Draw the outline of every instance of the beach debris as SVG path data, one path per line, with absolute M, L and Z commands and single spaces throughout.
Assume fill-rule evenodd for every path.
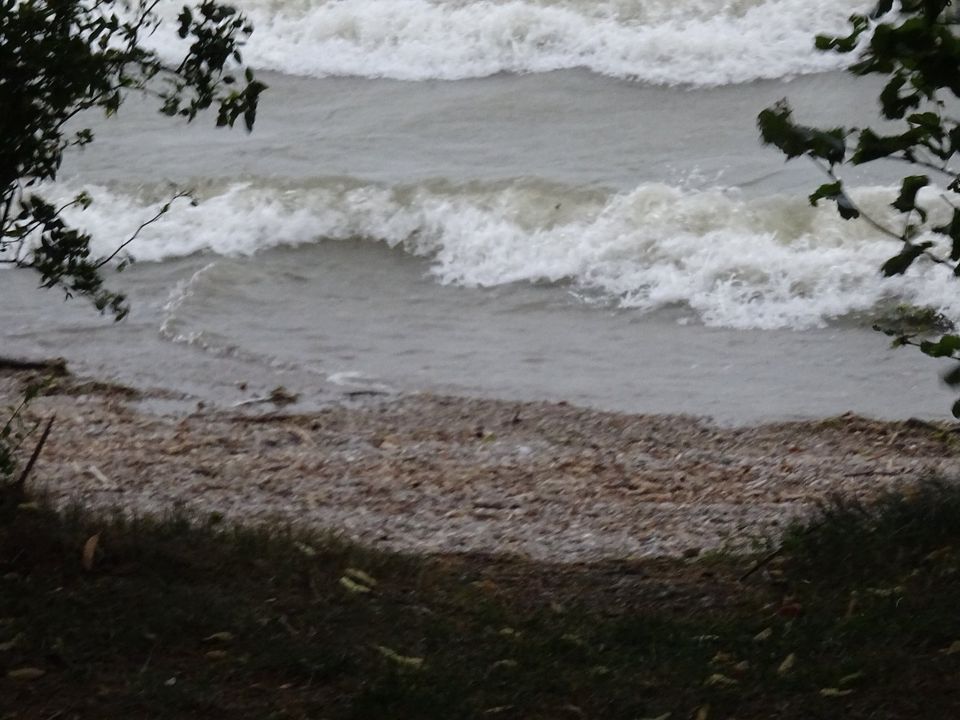
M 376 587 L 377 582 L 372 576 L 361 570 L 354 568 L 348 568 L 339 580 L 339 584 L 346 589 L 351 592 L 359 594 L 368 594 Z
M 314 557 L 318 554 L 315 548 L 305 543 L 297 541 L 294 545 L 301 553 L 308 557 Z
M 295 403 L 299 397 L 297 393 L 292 393 L 282 386 L 277 386 L 269 393 L 269 400 L 276 405 L 285 405 Z
M 722 651 L 718 651 L 710 661 L 710 665 L 719 665 L 732 664 L 736 662 L 736 658 L 729 653 Z
M 94 564 L 95 555 L 98 547 L 100 537 L 100 533 L 96 533 L 87 540 L 84 544 L 81 557 L 81 564 L 84 570 L 88 571 L 92 571 Z
M 51 499 L 59 503 L 78 493 L 105 503 L 106 484 L 90 467 L 93 463 L 123 496 L 110 499 L 134 511 L 157 512 L 164 502 L 181 502 L 216 520 L 275 515 L 342 530 L 348 506 L 351 537 L 407 551 L 527 552 L 532 547 L 541 558 L 571 563 L 621 553 L 623 533 L 629 528 L 638 557 L 653 551 L 677 557 L 692 546 L 707 551 L 742 524 L 757 534 L 804 515 L 817 499 L 834 492 L 867 499 L 877 488 L 846 478 L 844 473 L 874 468 L 898 470 L 896 485 L 922 477 L 933 465 L 948 474 L 960 470 L 960 458 L 927 432 L 856 419 L 843 420 L 844 433 L 823 421 L 731 431 L 685 417 L 657 418 L 614 416 L 561 406 L 424 395 L 399 395 L 388 405 L 336 405 L 294 418 L 273 415 L 273 405 L 255 406 L 248 412 L 168 417 L 109 402 L 98 396 L 79 398 L 63 395 L 44 400 L 44 416 L 57 411 L 56 436 L 52 433 L 28 483 L 42 470 L 44 482 L 69 473 L 71 482 L 50 482 Z M 795 597 L 783 596 L 770 608 L 771 614 L 788 620 L 804 611 Z M 781 626 L 759 618 L 755 639 L 769 644 L 783 633 Z M 636 514 L 634 489 L 646 503 L 670 503 L 677 511 Z M 689 453 L 678 464 L 658 444 L 668 435 Z M 781 466 L 787 448 L 797 444 L 821 448 Z M 0 404 L 12 402 L 21 392 L 12 381 L 0 389 Z M 885 444 L 894 430 L 910 433 L 908 445 L 890 448 Z M 475 498 L 503 506 L 482 517 L 474 514 Z M 480 443 L 475 435 L 479 423 L 497 434 L 497 443 Z M 722 646 L 714 634 L 696 638 L 715 652 Z M 485 582 L 474 586 L 483 594 L 498 594 L 497 583 Z M 374 586 L 345 573 L 346 564 L 337 569 L 359 589 Z M 585 514 L 582 499 L 587 491 L 598 511 Z M 947 549 L 930 561 L 955 563 Z M 252 387 L 247 397 L 267 394 L 269 387 Z M 772 673 L 789 648 L 768 661 Z M 861 589 L 859 605 L 878 600 Z M 293 549 L 301 562 L 310 562 L 309 551 Z M 752 475 L 739 475 L 740 462 L 750 465 Z M 15 509 L 22 498 L 11 497 L 4 502 Z M 520 411 L 524 422 L 515 426 L 510 419 Z M 876 449 L 868 458 L 858 451 L 865 446 Z M 946 636 L 937 649 L 947 648 L 953 640 Z M 722 499 L 738 499 L 733 510 Z M 77 561 L 85 537 L 76 542 Z M 365 592 L 344 586 L 336 592 Z M 325 547 L 318 541 L 314 547 L 321 556 Z M 493 517 L 497 532 L 488 532 Z
M 23 637 L 22 633 L 15 635 L 12 639 L 7 641 L 0 643 L 0 652 L 4 652 L 9 651 L 13 649 L 19 644 Z
M 381 645 L 375 645 L 374 647 L 382 655 L 389 660 L 403 667 L 414 669 L 420 669 L 423 665 L 424 659 L 419 657 L 405 656 L 400 654 L 388 647 Z
M 370 593 L 370 588 L 363 586 L 344 576 L 339 579 L 339 584 L 351 592 L 358 593 Z
M 710 687 L 731 687 L 737 685 L 738 681 L 735 679 L 719 673 L 711 674 L 704 683 L 705 686 Z
M 27 480 L 48 438 L 57 415 L 52 415 L 48 420 L 39 440 L 32 453 L 24 469 L 17 480 L 13 485 L 13 492 L 22 498 Z
M 952 655 L 960 653 L 960 640 L 958 640 L 953 642 L 946 648 L 940 651 L 943 655 Z
M 235 403 L 232 407 L 236 408 L 254 405 L 258 404 L 271 403 L 278 406 L 283 406 L 295 403 L 299 400 L 299 395 L 290 391 L 283 386 L 276 386 L 268 395 L 252 398 Z
M 46 674 L 46 671 L 40 668 L 34 667 L 24 667 L 8 671 L 7 677 L 14 680 L 25 681 L 30 681 L 38 679 L 42 677 Z
M 232 642 L 235 638 L 234 634 L 228 631 L 220 631 L 212 634 L 204 638 L 204 642 L 220 642 L 225 643 Z
M 105 488 L 113 488 L 114 484 L 110 480 L 95 464 L 91 464 L 87 469 L 91 476 L 98 480 Z
M 847 675 L 843 677 L 838 681 L 838 685 L 842 687 L 854 684 L 860 681 L 864 677 L 864 673 L 862 671 L 858 671 Z
M 777 671 L 778 675 L 784 676 L 791 672 L 795 666 L 796 662 L 796 657 L 795 653 L 791 653 L 779 664 Z
M 13 358 L 0 356 L 0 369 L 17 371 L 36 370 L 40 370 L 49 371 L 57 375 L 65 375 L 69 374 L 66 360 L 61 357 L 49 359 L 33 360 Z
M 346 576 L 366 586 L 371 589 L 375 587 L 378 583 L 372 576 L 362 570 L 355 568 L 348 568 L 345 572 Z
M 367 389 L 362 390 L 353 390 L 344 392 L 344 395 L 352 399 L 369 396 L 382 396 L 389 395 L 389 392 L 383 390 Z

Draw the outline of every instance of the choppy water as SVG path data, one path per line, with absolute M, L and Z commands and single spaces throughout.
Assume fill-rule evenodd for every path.
M 873 120 L 877 83 L 847 78 L 835 58 L 812 50 L 814 32 L 842 29 L 845 17 L 865 3 L 780 0 L 649 2 L 427 2 L 423 0 L 341 0 L 334 2 L 242 2 L 258 28 L 246 54 L 271 86 L 253 135 L 174 125 L 140 100 L 126 105 L 118 121 L 93 120 L 99 140 L 65 164 L 62 183 L 46 191 L 63 199 L 86 187 L 97 201 L 73 220 L 95 231 L 99 251 L 107 252 L 167 199 L 171 182 L 193 188 L 201 204 L 181 203 L 131 248 L 138 264 L 116 281 L 130 290 L 136 310 L 129 322 L 114 326 L 82 306 L 32 294 L 30 275 L 5 273 L 1 333 L 5 351 L 65 354 L 87 369 L 138 384 L 165 385 L 228 403 L 283 381 L 315 404 L 348 389 L 431 390 L 556 400 L 634 411 L 700 413 L 735 421 L 838 413 L 850 409 L 877 415 L 942 415 L 949 405 L 932 362 L 903 351 L 893 354 L 869 327 L 871 317 L 901 302 L 928 305 L 960 317 L 953 278 L 925 267 L 895 281 L 881 279 L 876 269 L 895 249 L 863 223 L 842 222 L 829 208 L 811 208 L 804 198 L 820 178 L 804 163 L 787 164 L 756 141 L 755 114 L 787 94 L 805 122 L 862 123 Z M 881 217 L 888 211 L 898 167 L 861 177 L 857 198 Z M 162 53 L 174 53 L 176 41 L 159 33 L 153 40 Z

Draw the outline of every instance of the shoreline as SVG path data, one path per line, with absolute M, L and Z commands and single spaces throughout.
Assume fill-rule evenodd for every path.
M 691 556 L 709 551 L 754 549 L 834 495 L 863 499 L 931 477 L 955 477 L 960 466 L 949 425 L 919 421 L 881 421 L 851 416 L 730 428 L 689 416 L 635 415 L 592 410 L 563 403 L 520 402 L 418 394 L 352 401 L 305 414 L 287 411 L 259 413 L 202 410 L 184 417 L 165 416 L 136 409 L 137 392 L 68 375 L 30 407 L 35 418 L 57 414 L 56 425 L 30 480 L 60 505 L 75 500 L 87 507 L 153 514 L 179 506 L 196 516 L 250 522 L 285 522 L 328 531 L 376 548 L 423 554 L 472 554 L 511 555 L 536 561 L 570 563 Z M 31 373 L 0 370 L 0 403 L 9 404 Z

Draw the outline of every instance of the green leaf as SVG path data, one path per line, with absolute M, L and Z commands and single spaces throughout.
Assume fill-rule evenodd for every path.
M 844 194 L 842 194 L 836 199 L 838 211 L 841 217 L 846 220 L 859 218 L 861 213 L 852 203 L 852 201 Z
M 842 185 L 841 180 L 833 183 L 827 183 L 820 186 L 814 193 L 809 196 L 809 201 L 811 205 L 816 206 L 821 199 L 827 199 L 834 200 L 838 197 L 843 194 Z
M 929 176 L 923 175 L 917 176 L 909 176 L 903 179 L 900 193 L 896 201 L 891 206 L 903 213 L 907 213 L 916 210 L 925 218 L 927 214 L 921 209 L 916 207 L 916 197 L 920 189 L 930 184 Z
M 954 335 L 945 335 L 938 341 L 925 341 L 921 342 L 920 347 L 921 352 L 931 357 L 953 357 L 960 349 L 960 336 Z
M 868 18 L 862 15 L 855 15 L 850 18 L 851 23 L 853 27 L 850 35 L 845 37 L 835 37 L 823 35 L 818 35 L 815 39 L 815 46 L 818 50 L 825 51 L 834 51 L 840 53 L 848 53 L 854 51 L 857 47 L 860 37 L 864 31 L 868 29 L 870 24 Z
M 907 78 L 901 75 L 896 75 L 884 88 L 879 97 L 883 116 L 889 119 L 898 119 L 903 118 L 909 109 L 917 107 L 920 103 L 921 97 L 919 93 L 913 92 L 904 95 L 900 92 L 907 84 Z
M 908 151 L 917 144 L 919 137 L 923 135 L 923 131 L 913 130 L 900 135 L 892 136 L 879 136 L 869 128 L 862 131 L 859 136 L 857 146 L 851 159 L 852 164 L 862 164 L 890 156 L 896 153 Z
M 923 252 L 931 246 L 930 242 L 917 245 L 910 243 L 905 243 L 905 247 L 899 254 L 888 260 L 884 263 L 881 269 L 882 273 L 888 277 L 905 273 L 906 271 Z
M 795 124 L 792 119 L 792 111 L 784 99 L 771 107 L 761 112 L 758 117 L 758 125 L 763 143 L 777 146 L 789 159 L 803 155 L 808 155 L 814 158 L 825 160 L 831 165 L 843 162 L 846 154 L 846 129 L 836 128 L 826 131 Z
M 913 126 L 923 129 L 935 137 L 940 138 L 944 136 L 944 132 L 940 116 L 934 112 L 926 112 L 922 113 L 916 113 L 909 116 L 906 120 Z
M 191 9 L 187 6 L 184 6 L 178 17 L 179 26 L 178 30 L 178 34 L 181 39 L 185 39 L 189 33 L 193 20 Z
M 843 190 L 843 183 L 838 180 L 837 182 L 827 183 L 818 187 L 814 193 L 809 198 L 811 205 L 815 205 L 821 200 L 832 200 L 837 203 L 837 210 L 845 221 L 860 217 L 860 212 Z

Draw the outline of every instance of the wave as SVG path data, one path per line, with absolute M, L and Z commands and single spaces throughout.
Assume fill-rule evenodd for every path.
M 536 73 L 583 67 L 599 74 L 656 84 L 713 86 L 826 71 L 844 66 L 845 57 L 818 52 L 812 46 L 816 32 L 844 30 L 848 16 L 874 4 L 860 0 L 551 0 L 458 0 L 235 0 L 256 28 L 245 50 L 245 59 L 257 68 L 307 76 L 350 76 L 412 80 L 477 78 L 502 73 Z M 184 48 L 172 33 L 159 33 L 151 40 L 159 51 L 170 56 Z M 172 28 L 182 0 L 161 0 L 158 10 Z
M 270 248 L 321 243 L 375 241 L 427 259 L 431 277 L 443 284 L 488 288 L 513 283 L 562 284 L 587 301 L 646 311 L 680 305 L 690 308 L 706 325 L 746 329 L 809 328 L 892 301 L 932 306 L 951 317 L 960 317 L 956 281 L 946 268 L 918 264 L 903 277 L 883 279 L 877 269 L 897 249 L 896 243 L 879 235 L 865 223 L 842 221 L 830 207 L 811 208 L 803 198 L 779 196 L 747 200 L 731 189 L 696 191 L 660 184 L 644 184 L 625 194 L 528 180 L 460 185 L 443 182 L 393 187 L 370 185 L 347 179 L 331 179 L 298 185 L 253 182 L 207 185 L 197 206 L 178 202 L 164 218 L 146 228 L 130 250 L 137 261 L 160 261 L 194 254 L 251 256 Z M 95 234 L 95 251 L 104 255 L 160 207 L 165 191 L 159 187 L 137 194 L 104 187 L 86 187 L 96 200 L 87 211 L 68 211 L 68 219 Z M 894 186 L 859 189 L 854 197 L 876 217 L 893 221 Z M 932 223 L 948 221 L 946 204 L 931 192 Z M 80 188 L 63 185 L 47 189 L 54 199 L 66 199 Z

